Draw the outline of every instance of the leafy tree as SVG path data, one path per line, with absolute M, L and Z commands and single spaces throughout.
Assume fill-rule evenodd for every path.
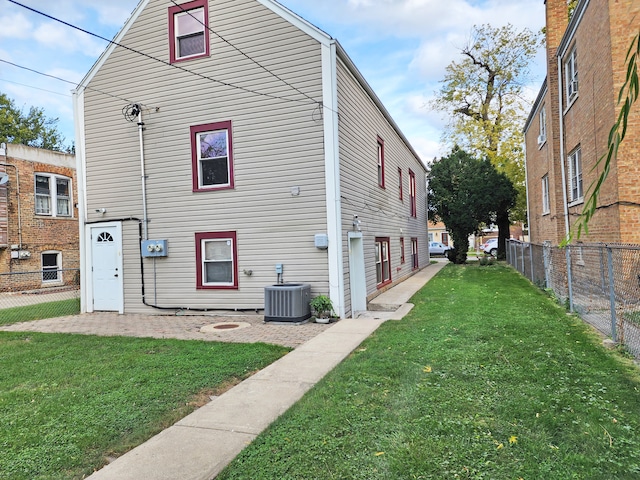
M 498 172 L 488 160 L 479 159 L 456 147 L 450 155 L 434 162 L 428 176 L 428 200 L 431 216 L 442 220 L 454 242 L 454 254 L 450 259 L 455 263 L 465 263 L 467 256 L 467 240 L 470 235 L 478 231 L 480 225 L 491 221 L 499 210 L 508 211 L 515 203 L 516 192 L 510 180 L 502 173 Z M 501 250 L 503 255 L 505 246 L 504 237 L 499 240 L 499 257 Z
M 530 106 L 523 99 L 523 87 L 529 75 L 529 65 L 541 42 L 540 35 L 527 29 L 518 32 L 510 25 L 498 28 L 483 25 L 474 27 L 469 43 L 461 50 L 462 59 L 451 63 L 447 68 L 441 87 L 432 103 L 435 108 L 448 114 L 450 119 L 443 140 L 452 145 L 459 145 L 468 152 L 479 157 L 488 158 L 495 167 L 509 178 L 518 191 L 517 206 L 512 211 L 512 219 L 526 221 L 526 193 L 524 159 L 524 138 L 522 132 Z M 501 236 L 509 236 L 501 231 Z
M 15 105 L 14 101 L 4 94 L 0 92 L 0 142 L 22 144 L 33 147 L 59 151 L 69 151 L 74 147 L 67 147 L 63 144 L 64 138 L 57 128 L 58 118 L 52 118 L 46 117 L 43 109 L 31 106 L 27 114 Z

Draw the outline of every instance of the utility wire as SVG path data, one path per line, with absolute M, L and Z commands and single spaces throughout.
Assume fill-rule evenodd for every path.
M 69 98 L 71 97 L 70 95 L 45 89 L 38 87 L 17 82 L 1 78 L 0 77 L 0 82 L 4 82 L 13 84 L 30 88 L 62 96 Z
M 188 14 L 192 18 L 213 34 L 220 38 L 225 43 L 234 49 L 246 58 L 287 86 L 291 88 L 314 103 L 321 103 L 316 100 L 279 76 L 248 55 L 230 42 L 203 22 L 192 14 L 190 10 L 185 10 L 183 6 L 179 4 L 174 0 L 169 0 L 184 13 Z
M 48 77 L 66 83 L 76 86 L 78 85 L 77 82 L 72 81 L 59 77 L 41 72 L 37 70 L 23 66 L 17 64 L 0 58 L 0 62 L 8 64 L 12 66 L 32 72 L 42 76 Z M 132 101 L 103 91 L 92 87 L 84 86 L 85 89 L 91 90 L 128 103 L 133 103 Z
M 33 8 L 20 3 L 15 0 L 7 0 L 7 1 L 42 16 L 99 39 L 132 52 L 168 66 L 213 82 L 232 88 L 238 89 L 249 93 L 274 99 L 295 102 L 302 102 L 307 103 L 306 101 L 292 98 L 283 97 L 253 90 L 240 86 L 231 84 L 185 68 L 181 66 L 166 61 L 114 41 L 57 18 Z

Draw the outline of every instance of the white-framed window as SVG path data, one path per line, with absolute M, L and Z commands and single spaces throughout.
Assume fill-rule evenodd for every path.
M 391 282 L 390 250 L 390 241 L 388 237 L 376 237 L 375 241 L 376 261 L 376 281 L 378 288 Z
M 550 207 L 549 184 L 549 179 L 548 174 L 543 176 L 542 181 L 542 214 L 545 215 L 550 213 Z
M 418 239 L 414 237 L 411 240 L 411 249 L 412 263 L 412 267 L 414 270 L 419 268 L 418 244 Z
M 569 54 L 564 64 L 565 70 L 566 95 L 568 104 L 578 95 L 578 80 L 577 57 L 577 49 L 574 47 Z
M 545 143 L 547 138 L 546 135 L 546 105 L 542 105 L 539 115 L 539 128 L 538 145 L 541 146 Z
M 433 242 L 434 241 L 434 237 L 433 233 L 429 232 L 431 233 L 428 233 L 428 240 L 429 242 Z
M 578 202 L 583 200 L 584 193 L 583 189 L 582 168 L 581 150 L 579 146 L 569 154 L 568 159 L 569 183 L 569 202 Z
M 378 184 L 381 188 L 385 188 L 385 164 L 384 145 L 384 141 L 381 137 L 377 137 L 377 166 Z
M 63 176 L 46 173 L 35 173 L 35 213 L 38 215 L 45 215 L 55 217 L 72 217 L 71 190 L 71 179 Z
M 409 170 L 410 190 L 409 188 L 410 202 L 410 213 L 411 217 L 417 217 L 417 193 L 415 173 L 411 170 Z
M 234 188 L 232 141 L 232 130 L 230 121 L 193 126 L 191 128 L 193 191 L 198 191 L 218 189 Z
M 238 289 L 236 232 L 207 232 L 205 233 L 196 233 L 196 258 L 197 268 L 196 289 Z
M 61 256 L 61 252 L 57 251 L 46 251 L 41 253 L 42 275 L 42 283 L 62 283 L 62 273 L 61 269 L 62 263 Z
M 208 4 L 207 0 L 195 0 L 186 3 L 169 7 L 169 27 L 170 59 L 170 63 L 202 57 L 209 55 L 208 14 Z

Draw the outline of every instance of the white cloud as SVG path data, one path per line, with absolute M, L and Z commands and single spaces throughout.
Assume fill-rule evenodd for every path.
M 107 46 L 106 42 L 102 42 L 82 32 L 76 30 L 72 30 L 65 26 L 58 23 L 49 22 L 42 24 L 36 28 L 33 34 L 35 39 L 41 44 L 47 47 L 69 53 L 74 52 L 82 53 L 88 56 L 97 56 L 101 54 Z
M 21 13 L 11 13 L 7 15 L 0 16 L 0 25 L 3 25 L 0 29 L 0 37 L 4 37 L 18 39 L 23 39 L 28 38 L 33 27 L 32 23 Z

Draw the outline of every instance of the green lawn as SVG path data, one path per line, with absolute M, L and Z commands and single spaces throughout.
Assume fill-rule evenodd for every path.
M 578 318 L 572 316 L 515 272 L 505 266 L 448 266 L 413 298 L 416 308 L 401 322 L 388 321 L 357 350 L 239 455 L 217 479 L 511 479 L 515 480 L 640 479 L 640 380 L 638 368 L 618 353 L 605 350 L 600 341 Z
M 49 479 L 80 479 L 105 463 L 106 456 L 118 455 L 170 425 L 209 399 L 210 395 L 268 365 L 287 352 L 286 348 L 262 344 L 247 345 L 226 343 L 26 333 L 0 333 L 0 479 L 22 480 Z
M 21 307 L 16 307 L 0 310 L 0 325 L 7 325 L 20 322 L 50 318 L 70 315 L 74 315 L 80 313 L 80 298 L 44 303 Z

